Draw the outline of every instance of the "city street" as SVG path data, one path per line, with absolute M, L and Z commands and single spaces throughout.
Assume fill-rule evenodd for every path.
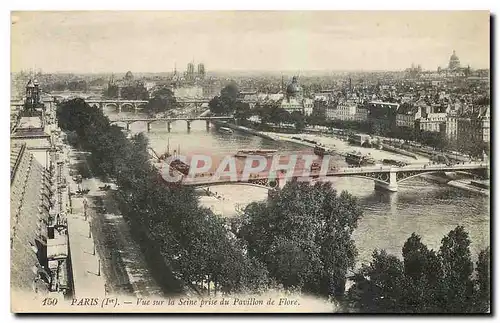
M 96 246 L 96 251 L 100 255 L 102 271 L 106 280 L 106 288 L 109 293 L 128 294 L 134 294 L 138 297 L 142 297 L 154 295 L 162 295 L 161 289 L 152 278 L 145 260 L 139 247 L 131 236 L 128 225 L 120 213 L 110 191 L 99 190 L 105 183 L 95 178 L 82 180 L 81 187 L 90 191 L 86 194 L 87 206 L 87 215 L 92 223 L 91 229 Z M 73 150 L 69 154 L 70 159 L 82 164 L 84 155 Z M 72 164 L 72 171 L 76 170 L 76 164 Z

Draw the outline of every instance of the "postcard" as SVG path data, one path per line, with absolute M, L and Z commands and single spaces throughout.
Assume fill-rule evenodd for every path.
M 490 149 L 491 130 L 490 13 L 486 11 L 17 11 L 11 13 L 10 190 L 11 312 L 22 313 L 364 313 L 462 314 L 491 312 Z

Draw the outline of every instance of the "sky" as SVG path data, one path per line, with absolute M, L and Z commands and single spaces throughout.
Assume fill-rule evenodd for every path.
M 455 49 L 463 65 L 469 64 L 473 68 L 489 68 L 489 13 L 485 11 L 264 11 L 78 11 L 66 12 L 33 11 L 29 12 L 11 12 L 11 68 L 13 72 L 34 68 L 49 72 L 95 73 L 153 72 L 171 72 L 176 65 L 179 71 L 184 71 L 188 62 L 204 63 L 208 71 L 301 71 L 402 70 L 414 63 L 431 70 L 447 66 L 451 53 Z

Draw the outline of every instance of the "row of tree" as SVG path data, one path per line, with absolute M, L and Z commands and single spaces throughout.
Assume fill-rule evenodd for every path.
M 63 91 L 67 90 L 72 91 L 85 92 L 88 90 L 89 86 L 86 80 L 71 80 L 69 81 L 57 81 L 49 83 L 48 83 L 44 86 L 45 90 L 49 92 L 54 91 Z
M 351 235 L 362 213 L 354 198 L 346 192 L 339 194 L 328 184 L 311 185 L 295 182 L 289 183 L 268 203 L 254 203 L 245 209 L 244 215 L 233 223 L 232 232 L 226 226 L 225 222 L 209 210 L 199 206 L 197 198 L 192 189 L 176 185 L 167 185 L 148 161 L 147 140 L 141 133 L 128 141 L 119 127 L 109 124 L 109 120 L 97 109 L 91 109 L 83 100 L 72 100 L 61 104 L 58 109 L 58 117 L 61 128 L 74 133 L 81 148 L 91 152 L 90 165 L 102 175 L 114 179 L 120 188 L 122 213 L 127 217 L 133 230 L 140 230 L 146 238 L 139 241 L 149 250 L 157 250 L 179 279 L 188 283 L 206 281 L 215 282 L 219 289 L 225 292 L 254 291 L 281 285 L 288 289 L 297 289 L 318 295 L 342 295 L 344 291 L 346 271 L 355 265 L 356 250 Z
M 331 296 L 341 299 L 345 292 L 346 275 L 354 268 L 357 252 L 351 235 L 362 215 L 356 199 L 346 192 L 338 194 L 329 183 L 310 184 L 294 181 L 290 182 L 265 202 L 256 202 L 249 205 L 240 216 L 227 223 L 200 205 L 192 189 L 172 184 L 167 184 L 149 162 L 147 138 L 140 133 L 128 141 L 119 127 L 112 125 L 99 109 L 92 109 L 82 100 L 77 99 L 60 104 L 57 111 L 60 126 L 77 138 L 80 148 L 91 152 L 91 164 L 93 169 L 114 180 L 120 188 L 120 206 L 133 231 L 140 232 L 139 243 L 146 249 L 157 253 L 164 263 L 154 263 L 161 271 L 164 265 L 177 279 L 188 284 L 195 282 L 212 282 L 223 292 L 254 292 L 280 285 L 290 290 L 298 290 L 315 295 Z M 411 236 L 403 248 L 403 261 L 376 250 L 372 264 L 363 267 L 354 277 L 355 283 L 345 298 L 346 305 L 362 312 L 486 312 L 489 305 L 489 250 L 480 252 L 474 277 L 467 233 L 461 228 L 457 228 L 444 238 L 439 253 L 427 249 L 416 235 Z
M 76 134 L 81 149 L 91 152 L 90 165 L 100 175 L 114 180 L 120 188 L 120 206 L 132 229 L 142 237 L 139 241 L 143 248 L 155 252 L 160 255 L 164 262 L 155 264 L 161 270 L 162 266 L 170 268 L 176 278 L 189 285 L 195 282 L 209 281 L 215 283 L 218 289 L 226 292 L 253 291 L 268 284 L 267 271 L 259 261 L 246 255 L 241 242 L 233 236 L 225 226 L 223 221 L 207 209 L 200 206 L 193 190 L 185 187 L 167 184 L 160 176 L 158 170 L 151 166 L 147 150 L 148 142 L 144 135 L 140 134 L 128 140 L 119 127 L 110 124 L 108 118 L 98 109 L 91 108 L 83 100 L 75 99 L 61 104 L 57 111 L 60 128 Z
M 384 250 L 373 252 L 373 259 L 369 265 L 364 265 L 354 277 L 354 284 L 349 291 L 347 297 L 350 304 L 356 311 L 380 313 L 485 313 L 489 311 L 490 305 L 490 249 L 486 248 L 479 253 L 475 270 L 471 259 L 470 242 L 467 233 L 462 226 L 458 226 L 443 238 L 439 251 L 430 250 L 414 232 L 406 242 L 402 250 L 403 257 L 402 261 L 395 256 L 387 254 Z

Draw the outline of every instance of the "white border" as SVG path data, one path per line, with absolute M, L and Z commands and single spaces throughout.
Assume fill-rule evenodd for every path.
M 2 164 L 0 169 L 3 169 L 0 180 L 2 192 L 0 205 L 7 207 L 10 191 L 7 179 L 7 150 L 10 145 L 8 131 L 9 110 L 6 105 L 10 98 L 10 10 L 17 10 L 230 10 L 253 10 L 257 9 L 264 10 L 490 10 L 497 15 L 500 1 L 476 0 L 472 1 L 468 0 L 438 1 L 434 0 L 402 1 L 395 0 L 391 1 L 353 0 L 339 2 L 312 0 L 286 0 L 272 3 L 268 0 L 237 1 L 211 0 L 156 1 L 144 0 L 133 2 L 118 1 L 114 3 L 105 3 L 101 0 L 89 0 L 77 2 L 58 0 L 26 1 L 25 0 L 9 1 L 0 2 L 2 22 L 0 26 L 3 44 L 2 70 L 1 102 L 6 103 L 1 110 L 1 119 L 4 124 L 2 128 L 3 135 L 0 136 L 1 148 L 5 155 L 1 160 Z M 2 315 L 10 322 L 16 318 L 10 312 L 10 287 L 9 283 L 10 271 L 8 259 L 10 259 L 7 237 L 10 233 L 8 211 L 6 210 L 3 217 L 4 222 L 1 227 L 5 230 L 0 248 L 1 252 L 0 257 L 3 261 L 1 281 L 2 285 L 1 292 Z M 48 318 L 30 317 L 23 320 L 27 322 L 43 320 L 53 320 L 53 317 Z M 124 317 L 90 317 L 99 321 L 120 319 Z M 496 279 L 499 280 L 498 269 L 498 263 L 493 255 Z M 156 318 L 162 320 L 180 320 L 184 321 L 188 318 Z M 497 109 L 494 125 L 499 124 L 500 113 Z M 496 292 L 495 307 L 499 311 L 499 296 Z M 445 317 L 439 318 L 424 318 L 428 321 L 442 321 Z M 329 320 L 346 320 L 341 317 L 325 317 Z M 497 227 L 500 221 L 497 217 L 495 228 L 491 231 L 500 232 Z M 135 317 L 129 320 L 140 322 L 144 319 Z M 294 318 L 289 316 L 278 318 L 282 320 L 288 320 Z M 207 317 L 211 320 L 220 320 L 222 317 Z M 500 141 L 495 140 L 495 149 L 500 145 Z M 413 318 L 407 317 L 395 317 L 396 320 Z M 496 191 L 494 199 L 498 201 L 499 195 Z M 495 34 L 495 44 L 498 43 L 498 34 Z M 297 319 L 311 319 L 304 316 Z M 496 51 L 493 59 L 498 57 Z M 74 316 L 69 319 L 80 319 Z M 231 320 L 237 317 L 226 317 Z M 386 317 L 376 318 L 386 320 Z M 497 18 L 496 27 L 499 23 Z M 355 320 L 366 318 L 362 317 Z

